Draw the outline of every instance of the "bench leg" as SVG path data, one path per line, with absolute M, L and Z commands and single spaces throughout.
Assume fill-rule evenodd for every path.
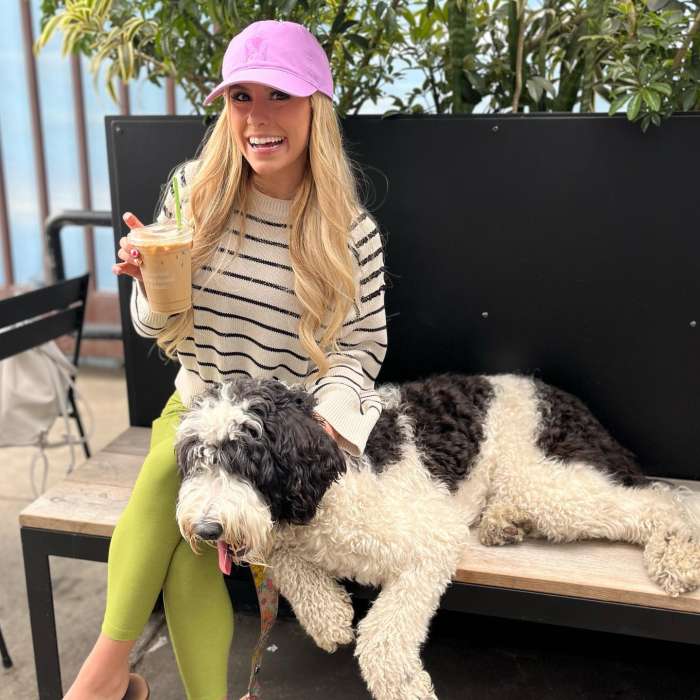
M 34 655 L 38 688 L 40 700 L 59 700 L 63 697 L 62 689 L 50 571 L 49 558 L 45 540 L 30 529 L 21 528 L 21 535 Z
M 72 412 L 72 418 L 74 418 L 76 422 L 80 437 L 84 439 L 82 444 L 86 459 L 90 459 L 91 453 L 86 439 L 85 441 L 85 433 L 80 415 L 78 410 L 73 391 L 70 388 L 69 393 L 69 400 L 71 404 Z
M 12 667 L 12 661 L 10 656 L 1 630 L 0 631 L 0 655 L 2 659 L 3 667 L 8 668 Z

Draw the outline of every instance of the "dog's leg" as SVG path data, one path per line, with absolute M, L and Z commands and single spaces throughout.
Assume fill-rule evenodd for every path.
M 700 536 L 678 499 L 668 489 L 653 487 L 626 487 L 616 483 L 608 476 L 591 465 L 582 463 L 564 463 L 543 459 L 525 466 L 505 468 L 502 464 L 494 474 L 493 491 L 479 525 L 479 537 L 482 544 L 491 545 L 519 542 L 526 533 L 560 542 L 590 539 L 604 539 L 634 543 L 644 547 L 644 561 L 650 577 L 670 595 L 691 591 L 700 586 Z
M 287 549 L 277 549 L 271 557 L 270 562 L 273 581 L 281 593 L 290 603 L 300 624 L 313 639 L 318 646 L 328 652 L 333 653 L 339 645 L 349 644 L 354 638 L 352 623 L 354 612 L 349 594 L 337 581 L 325 572 Z
M 420 657 L 420 648 L 426 638 L 430 621 L 438 606 L 441 597 L 457 564 L 457 559 L 452 563 L 443 561 L 442 569 L 430 568 L 424 564 L 410 567 L 385 583 L 379 595 L 367 615 L 358 625 L 358 636 L 355 654 L 358 658 L 363 677 L 375 700 L 437 700 L 430 677 L 423 667 Z
M 531 533 L 533 525 L 527 512 L 513 504 L 506 501 L 491 501 L 484 511 L 479 526 L 479 539 L 482 544 L 491 546 L 493 545 L 514 544 L 521 542 L 527 534 Z

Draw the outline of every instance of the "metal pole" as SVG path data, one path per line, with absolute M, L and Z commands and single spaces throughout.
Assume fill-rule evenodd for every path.
M 9 287 L 14 284 L 10 231 L 4 175 L 2 152 L 1 135 L 0 136 L 0 243 L 2 251 L 3 266 L 5 285 Z
M 89 176 L 89 160 L 87 142 L 84 98 L 82 84 L 81 60 L 79 55 L 71 54 L 71 71 L 76 130 L 76 138 L 78 149 L 78 158 L 80 175 L 81 203 L 83 210 L 92 210 L 91 192 Z M 96 259 L 94 237 L 94 231 L 92 226 L 84 226 L 84 242 L 87 265 L 90 276 L 90 289 L 96 289 Z
M 30 107 L 36 178 L 39 201 L 40 225 L 47 219 L 49 210 L 49 200 L 44 149 L 44 142 L 41 121 L 40 101 L 35 58 L 33 51 L 33 37 L 30 0 L 20 0 L 20 8 L 22 20 L 22 29 L 26 76 L 30 101 Z M 46 241 L 42 240 L 44 280 L 49 281 L 49 260 Z

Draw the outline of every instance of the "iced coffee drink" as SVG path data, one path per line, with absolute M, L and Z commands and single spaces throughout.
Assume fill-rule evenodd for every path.
M 142 263 L 140 267 L 150 308 L 154 311 L 172 314 L 187 310 L 191 305 L 191 263 L 192 229 L 185 226 L 179 228 L 173 223 L 154 224 L 132 229 L 127 236 L 129 242 L 139 250 Z

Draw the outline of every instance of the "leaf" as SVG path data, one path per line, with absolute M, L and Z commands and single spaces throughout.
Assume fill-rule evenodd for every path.
M 368 50 L 370 46 L 369 42 L 366 37 L 360 35 L 355 33 L 349 33 L 345 35 L 350 41 L 366 51 Z
M 553 97 L 556 95 L 556 90 L 554 86 L 550 81 L 545 78 L 541 76 L 533 76 L 532 80 L 533 80 Z
M 654 90 L 663 94 L 669 97 L 672 95 L 672 90 L 671 86 L 666 83 L 656 82 L 649 83 L 649 87 L 654 89 Z
M 627 110 L 627 116 L 629 121 L 634 121 L 639 113 L 641 106 L 642 102 L 642 98 L 641 93 L 637 92 L 632 98 L 629 103 Z
M 528 79 L 526 82 L 526 86 L 534 102 L 539 102 L 542 95 L 543 91 L 542 87 L 536 81 L 532 79 Z
M 644 101 L 649 107 L 653 112 L 658 112 L 660 108 L 661 104 L 661 99 L 658 93 L 654 91 L 644 87 L 641 91 L 641 94 Z
M 124 46 L 120 44 L 117 48 L 119 67 L 120 76 L 123 82 L 127 82 L 129 78 L 126 63 L 126 59 L 124 53 Z
M 56 28 L 63 19 L 64 15 L 60 14 L 50 19 L 45 26 L 39 38 L 35 43 L 34 50 L 36 56 L 42 48 L 48 43 Z
M 629 99 L 630 95 L 622 95 L 614 100 L 610 105 L 608 112 L 609 115 L 612 115 L 620 111 Z
M 650 10 L 656 12 L 661 10 L 665 8 L 669 4 L 671 0 L 646 0 L 646 4 Z
M 697 99 L 697 88 L 689 88 L 684 94 L 682 103 L 683 111 L 690 111 L 696 103 Z

